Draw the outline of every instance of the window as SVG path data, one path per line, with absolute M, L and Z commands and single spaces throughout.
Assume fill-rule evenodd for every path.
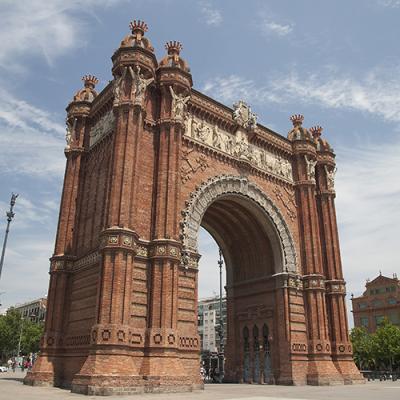
M 389 315 L 389 320 L 392 324 L 397 325 L 399 325 L 400 323 L 400 315 L 397 313 L 392 313 L 390 314 Z
M 378 315 L 380 316 L 375 316 L 375 321 L 376 325 L 380 325 L 383 321 L 385 317 L 382 315 Z
M 373 304 L 374 307 L 381 307 L 383 306 L 383 302 L 380 300 L 374 300 L 372 304 Z
M 360 320 L 361 326 L 364 327 L 368 327 L 369 323 L 369 318 L 367 317 L 361 317 Z
M 367 303 L 359 303 L 359 309 L 365 309 L 369 306 L 368 305 Z
M 389 298 L 387 302 L 389 303 L 387 304 L 393 305 L 397 304 L 397 300 L 394 298 Z

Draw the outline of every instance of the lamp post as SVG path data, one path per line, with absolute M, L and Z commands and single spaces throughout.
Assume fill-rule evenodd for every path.
M 21 320 L 19 337 L 17 351 L 17 357 L 21 356 L 20 355 L 21 347 L 22 335 L 23 331 L 23 327 L 25 320 L 25 319 L 21 314 Z M 27 318 L 29 318 L 29 321 L 32 321 L 32 318 L 37 316 L 36 315 L 34 312 L 31 312 L 28 316 L 27 314 Z
M 224 336 L 223 318 L 222 285 L 222 272 L 223 262 L 221 249 L 219 249 L 219 258 L 218 262 L 219 270 L 219 282 L 220 286 L 219 295 L 219 309 L 220 313 L 219 324 L 219 378 L 221 384 L 224 377 L 224 342 L 223 344 Z
M 17 357 L 19 357 L 20 356 L 21 344 L 23 330 L 24 318 L 21 316 L 20 330 L 18 343 L 17 352 Z
M 4 261 L 5 252 L 8 236 L 10 225 L 11 222 L 15 215 L 13 211 L 13 208 L 15 204 L 18 194 L 16 194 L 12 193 L 10 203 L 10 208 L 8 212 L 6 213 L 7 219 L 7 225 L 3 244 L 2 253 L 0 261 L 0 280 Z

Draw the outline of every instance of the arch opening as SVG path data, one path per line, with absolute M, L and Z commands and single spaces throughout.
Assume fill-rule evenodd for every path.
M 191 205 L 192 216 L 190 229 L 196 227 L 196 237 L 192 238 L 186 237 L 186 244 L 197 248 L 197 236 L 201 226 L 212 236 L 223 254 L 226 268 L 226 325 L 224 334 L 225 352 L 225 382 L 274 383 L 274 371 L 279 371 L 279 355 L 273 344 L 273 338 L 278 335 L 276 309 L 276 285 L 274 277 L 287 270 L 289 266 L 295 270 L 295 256 L 289 233 L 285 231 L 286 227 L 272 203 L 264 196 L 249 196 L 248 181 L 246 190 L 219 191 L 214 188 L 212 198 L 209 191 L 200 192 Z M 293 265 L 290 264 L 290 252 L 293 258 Z M 267 212 L 267 209 L 273 210 L 275 214 Z M 202 274 L 200 262 L 199 274 Z M 286 243 L 281 239 L 285 236 Z M 214 288 L 218 287 L 217 281 Z M 217 264 L 215 259 L 215 269 Z

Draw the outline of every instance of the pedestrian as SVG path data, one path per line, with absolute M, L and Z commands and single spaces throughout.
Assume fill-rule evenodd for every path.
M 15 373 L 16 368 L 17 364 L 17 362 L 14 357 L 12 360 L 12 371 Z
M 12 368 L 12 359 L 10 359 L 12 358 L 8 359 L 7 363 L 8 367 L 8 370 L 11 370 Z

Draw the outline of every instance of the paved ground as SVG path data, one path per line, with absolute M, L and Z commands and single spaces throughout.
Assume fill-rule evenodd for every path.
M 233 400 L 237 399 L 250 400 L 273 400 L 280 399 L 295 400 L 299 399 L 326 400 L 400 400 L 400 381 L 394 382 L 389 381 L 383 382 L 368 382 L 364 385 L 359 385 L 324 387 L 312 387 L 308 386 L 298 387 L 260 385 L 208 384 L 204 391 L 198 391 L 190 393 L 170 394 L 150 394 L 112 397 L 117 400 L 127 399 L 132 400 L 140 399 L 147 400 L 173 400 L 177 399 L 188 400 Z M 79 399 L 83 400 L 94 399 L 99 400 L 101 397 L 96 397 L 73 394 L 66 390 L 51 388 L 30 387 L 22 384 L 22 379 L 25 374 L 8 372 L 0 374 L 0 400 L 64 400 Z

